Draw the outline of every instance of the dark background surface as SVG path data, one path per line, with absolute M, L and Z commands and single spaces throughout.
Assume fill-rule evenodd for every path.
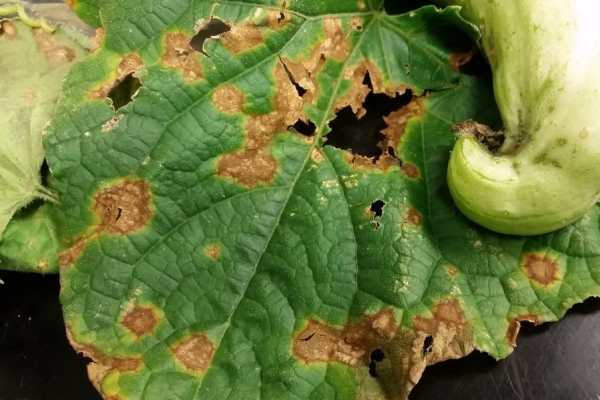
M 410 395 L 411 400 L 600 400 L 600 299 L 592 299 L 576 306 L 559 322 L 535 327 L 529 324 L 523 325 L 515 352 L 504 360 L 497 362 L 487 355 L 476 352 L 460 360 L 448 361 L 428 368 L 420 382 Z M 59 285 L 57 276 L 44 276 L 0 271 L 0 277 L 5 283 L 0 289 L 0 400 L 100 400 L 99 396 L 87 379 L 86 365 L 89 361 L 74 351 L 67 342 L 59 301 Z M 403 0 L 389 6 L 397 12 L 404 12 L 427 3 L 427 0 Z M 37 1 L 33 2 L 60 2 L 56 0 Z
M 524 323 L 515 353 L 498 363 L 487 355 L 476 352 L 460 360 L 448 361 L 428 368 L 409 400 L 600 400 L 600 299 L 592 299 L 576 306 L 558 323 L 551 323 L 536 327 Z M 5 283 L 0 289 L 0 400 L 100 400 L 87 378 L 86 369 L 87 360 L 74 351 L 67 342 L 59 301 L 59 285 L 57 276 L 44 276 L 0 271 L 0 277 Z

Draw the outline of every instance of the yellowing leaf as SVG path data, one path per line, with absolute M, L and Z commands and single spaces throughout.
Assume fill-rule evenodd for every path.
M 0 241 L 3 232 L 15 212 L 36 198 L 53 199 L 52 193 L 42 185 L 40 171 L 44 158 L 44 152 L 42 146 L 42 130 L 53 114 L 57 100 L 61 93 L 62 81 L 73 62 L 85 54 L 84 47 L 62 28 L 52 35 L 40 29 L 33 29 L 20 21 L 3 21 L 0 33 L 0 215 Z

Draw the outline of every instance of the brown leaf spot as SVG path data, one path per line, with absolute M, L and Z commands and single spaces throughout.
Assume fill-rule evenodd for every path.
M 50 64 L 57 65 L 63 65 L 69 63 L 75 58 L 76 54 L 74 50 L 67 46 L 54 43 L 53 36 L 39 28 L 36 29 L 34 29 L 34 35 L 39 48 L 43 53 Z
M 324 157 L 323 153 L 319 150 L 315 148 L 313 148 L 313 149 L 311 152 L 311 157 L 313 161 L 317 164 L 321 163 L 324 159 Z
M 18 37 L 18 31 L 16 27 L 12 22 L 8 21 L 1 21 L 0 24 L 0 35 L 6 39 L 9 40 L 16 40 Z
M 122 372 L 135 371 L 139 369 L 142 364 L 140 358 L 116 358 L 113 363 L 113 368 Z
M 550 256 L 537 253 L 526 255 L 521 265 L 522 268 L 529 279 L 543 286 L 548 287 L 560 281 L 561 279 L 558 262 Z
M 204 334 L 195 333 L 188 338 L 181 341 L 173 348 L 171 350 L 174 355 L 181 364 L 187 369 L 195 373 L 201 373 L 206 371 L 210 365 L 215 352 L 215 344 Z
M 202 78 L 201 66 L 196 53 L 190 44 L 191 37 L 183 33 L 168 33 L 165 35 L 164 46 L 164 53 L 162 59 L 163 62 L 167 67 L 180 70 L 185 80 L 189 82 L 193 82 Z
M 378 378 L 386 389 L 388 398 L 406 398 L 412 388 L 420 378 L 426 366 L 448 359 L 459 358 L 471 352 L 474 348 L 472 341 L 472 328 L 467 323 L 457 299 L 442 299 L 433 308 L 430 317 L 417 316 L 413 320 L 413 329 L 405 331 L 398 327 L 394 310 L 390 309 L 383 310 L 373 315 L 366 315 L 356 322 L 341 329 L 336 329 L 314 319 L 310 319 L 302 330 L 294 335 L 292 349 L 294 355 L 300 360 L 306 363 L 328 362 L 335 361 L 354 366 L 368 366 L 372 352 L 378 350 L 385 355 L 383 361 L 378 363 L 377 368 Z M 431 341 L 426 353 L 423 351 L 427 339 Z
M 118 126 L 119 122 L 123 119 L 124 115 L 120 114 L 112 118 L 102 125 L 101 130 L 101 131 L 105 133 L 109 132 L 113 130 Z
M 310 318 L 306 327 L 295 335 L 293 342 L 293 354 L 305 363 L 322 362 L 327 362 L 331 360 L 334 350 L 339 339 L 339 332 L 319 321 Z
M 60 253 L 58 257 L 59 263 L 59 268 L 61 272 L 64 272 L 69 265 L 74 265 L 81 254 L 85 246 L 90 240 L 86 238 L 80 238 L 67 250 Z
M 459 271 L 455 266 L 446 266 L 445 268 L 447 273 L 452 277 L 456 277 L 458 275 Z
M 46 270 L 48 268 L 49 264 L 48 260 L 46 259 L 40 259 L 42 260 L 38 260 L 38 261 L 35 268 L 39 271 L 42 272 Z
M 226 84 L 217 88 L 214 92 L 213 97 L 213 101 L 216 108 L 220 111 L 224 113 L 231 114 L 241 112 L 244 102 L 244 95 L 239 89 L 234 86 L 230 84 Z
M 26 100 L 35 100 L 37 97 L 36 93 L 28 91 L 29 92 L 25 92 L 22 94 L 22 98 Z
M 402 141 L 402 139 L 406 129 L 406 125 L 409 119 L 421 116 L 424 110 L 423 97 L 413 97 L 413 99 L 406 105 L 398 110 L 391 113 L 387 116 L 383 117 L 387 127 L 381 131 L 385 135 L 382 144 L 382 149 L 393 148 L 396 152 Z
M 243 25 L 231 25 L 231 30 L 225 33 L 222 37 L 222 43 L 228 50 L 234 54 L 238 54 L 252 49 L 264 43 L 264 39 L 260 30 L 256 27 L 249 24 Z
M 159 320 L 152 307 L 143 307 L 136 304 L 132 309 L 125 314 L 120 322 L 120 324 L 126 328 L 139 338 L 152 333 L 155 329 L 159 322 Z
M 123 235 L 143 229 L 147 224 L 150 219 L 151 215 L 150 205 L 151 201 L 151 195 L 149 185 L 143 180 L 135 180 L 125 179 L 119 183 L 105 188 L 95 197 L 94 211 L 100 218 L 100 222 L 98 231 Z
M 250 189 L 259 183 L 268 184 L 274 177 L 279 164 L 266 148 L 260 148 L 258 149 L 245 149 L 224 155 L 220 159 L 217 166 L 217 175 L 228 177 L 238 183 Z
M 217 163 L 217 175 L 231 178 L 236 182 L 249 188 L 261 183 L 267 184 L 275 177 L 279 162 L 270 153 L 269 146 L 273 137 L 279 133 L 287 132 L 288 127 L 294 124 L 302 114 L 302 102 L 281 64 L 276 64 L 274 74 L 278 90 L 274 98 L 274 106 L 275 110 L 267 114 L 249 116 L 245 124 L 246 139 L 245 148 L 223 155 Z
M 137 78 L 143 65 L 142 59 L 136 54 L 129 54 L 121 61 L 115 73 L 113 73 L 113 78 L 95 88 L 88 96 L 88 99 L 95 100 L 106 99 L 113 88 L 123 81 L 127 76 L 132 75 Z
M 415 180 L 419 178 L 420 174 L 418 167 L 413 164 L 409 162 L 403 162 L 402 165 L 401 169 L 405 176 L 412 180 Z
M 404 220 L 404 224 L 408 225 L 419 226 L 422 224 L 422 217 L 420 213 L 415 209 L 414 208 L 409 206 L 407 209 L 406 214 Z
M 214 244 L 206 247 L 205 250 L 206 254 L 211 258 L 215 260 L 220 256 L 221 252 L 221 248 L 218 244 Z
M 450 56 L 449 63 L 450 66 L 457 69 L 468 63 L 472 58 L 475 54 L 477 50 L 474 46 L 471 50 L 465 53 L 455 53 Z

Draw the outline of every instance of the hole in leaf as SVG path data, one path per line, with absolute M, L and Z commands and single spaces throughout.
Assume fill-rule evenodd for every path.
M 123 210 L 121 207 L 118 207 L 117 214 L 115 218 L 115 221 L 119 221 L 119 220 L 121 217 Z
M 431 352 L 433 347 L 433 341 L 434 339 L 432 335 L 427 335 L 429 336 L 426 336 L 424 341 L 423 344 L 423 355 L 424 355 Z
M 385 202 L 381 200 L 378 199 L 373 202 L 370 207 L 370 211 L 373 213 L 375 218 L 380 218 L 383 214 L 383 210 L 385 206 Z
M 374 378 L 378 378 L 377 367 L 377 363 L 381 362 L 385 359 L 385 354 L 380 349 L 376 349 L 371 352 L 370 356 L 369 369 L 369 375 Z
M 350 151 L 354 154 L 372 158 L 375 164 L 383 152 L 381 146 L 384 136 L 381 132 L 387 126 L 384 117 L 408 104 L 412 98 L 412 94 L 409 90 L 401 95 L 396 94 L 394 98 L 383 94 L 370 92 L 363 103 L 363 107 L 366 111 L 365 115 L 359 120 L 348 105 L 337 113 L 335 118 L 329 124 L 331 131 L 327 134 L 325 145 L 330 145 L 337 148 Z M 371 78 L 367 72 L 363 81 L 365 85 L 372 89 Z
M 317 126 L 310 120 L 309 119 L 308 123 L 303 121 L 299 118 L 296 123 L 288 128 L 290 131 L 298 133 L 304 136 L 311 137 L 315 134 Z
M 230 26 L 225 23 L 221 20 L 217 18 L 212 18 L 190 41 L 190 46 L 196 51 L 201 53 L 210 59 L 210 55 L 205 52 L 204 47 L 207 40 L 217 38 L 227 32 L 231 30 Z
M 377 366 L 375 361 L 370 361 L 369 364 L 369 375 L 374 378 L 376 378 L 378 377 L 377 370 L 376 371 Z
M 380 362 L 381 362 L 384 360 L 385 356 L 384 352 L 381 350 L 377 348 L 371 352 L 370 357 L 371 361 Z
M 115 110 L 119 110 L 131 102 L 133 97 L 140 87 L 142 86 L 140 80 L 131 73 L 127 75 L 118 83 L 111 89 L 108 95 L 112 102 L 113 107 Z

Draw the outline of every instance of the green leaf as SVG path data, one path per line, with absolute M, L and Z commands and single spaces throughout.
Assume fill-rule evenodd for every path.
M 61 92 L 62 81 L 73 61 L 85 54 L 84 48 L 73 39 L 73 35 L 62 29 L 51 35 L 40 29 L 33 29 L 19 21 L 3 21 L 3 31 L 0 35 L 0 89 L 2 95 L 0 99 L 0 177 L 0 241 L 3 232 L 14 213 L 36 198 L 52 200 L 54 195 L 42 186 L 40 168 L 44 159 L 44 152 L 42 146 L 42 131 L 52 115 Z
M 445 170 L 453 140 L 451 125 L 470 118 L 499 127 L 489 76 L 463 76 L 456 68 L 471 45 L 454 25 L 459 19 L 455 10 L 426 7 L 406 15 L 390 16 L 381 11 L 381 1 L 339 1 L 233 2 L 108 0 L 100 6 L 106 32 L 100 49 L 70 71 L 64 95 L 44 141 L 66 218 L 67 233 L 60 238 L 72 244 L 60 257 L 64 315 L 73 346 L 94 359 L 89 376 L 106 397 L 142 399 L 404 399 L 428 364 L 462 356 L 477 348 L 500 358 L 511 353 L 520 320 L 555 321 L 574 303 L 600 292 L 598 208 L 581 222 L 554 234 L 526 239 L 492 234 L 470 223 L 455 209 L 445 183 Z M 382 148 L 389 150 L 375 161 L 327 145 L 328 123 L 346 106 L 363 115 L 362 102 L 370 89 L 362 83 L 367 71 L 374 91 L 391 95 L 411 89 L 412 101 L 388 116 Z M 138 76 L 143 86 L 127 105 L 115 111 L 108 96 L 123 81 Z M 192 37 L 212 19 L 226 23 L 231 30 L 200 44 Z M 289 128 L 299 120 L 310 121 L 317 127 L 314 135 L 306 138 Z M 307 90 L 301 98 L 293 83 Z
M 66 0 L 65 3 L 70 7 L 71 7 L 78 17 L 91 26 L 97 28 L 101 26 L 99 11 L 100 7 L 100 0 Z
M 49 204 L 44 204 L 39 207 L 29 207 L 16 214 L 7 227 L 0 248 L 0 269 L 28 272 L 53 273 L 58 273 L 58 253 L 63 249 L 60 243 L 57 232 L 56 221 L 60 221 L 57 208 Z

